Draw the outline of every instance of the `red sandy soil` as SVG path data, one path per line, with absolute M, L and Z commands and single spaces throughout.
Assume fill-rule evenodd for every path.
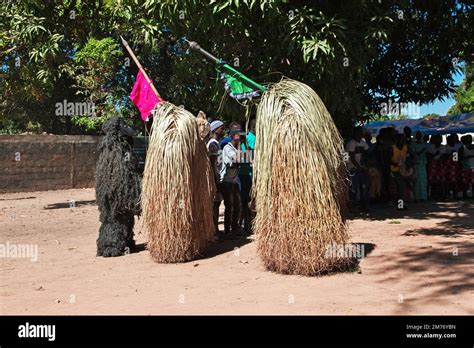
M 158 264 L 152 261 L 144 246 L 145 239 L 140 222 L 135 227 L 136 239 L 142 250 L 116 259 L 95 257 L 99 223 L 93 188 L 71 190 L 6 194 L 0 195 L 0 244 L 38 244 L 39 256 L 37 263 L 25 258 L 2 258 L 0 270 L 0 314 L 157 314 L 387 314 L 474 314 L 474 202 L 426 203 L 411 206 L 409 211 L 399 212 L 392 207 L 380 206 L 368 217 L 359 217 L 349 221 L 349 232 L 352 243 L 365 243 L 366 253 L 372 243 L 374 249 L 359 263 L 360 270 L 317 277 L 281 275 L 266 271 L 256 253 L 256 243 L 249 238 L 212 244 L 202 259 L 180 264 Z M 76 208 L 69 208 L 68 200 L 75 200 Z M 50 204 L 56 204 L 55 209 L 43 209 Z

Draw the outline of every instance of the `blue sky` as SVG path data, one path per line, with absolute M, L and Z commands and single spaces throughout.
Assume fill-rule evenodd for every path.
M 442 116 L 446 115 L 449 108 L 455 103 L 454 99 L 451 97 L 442 101 L 438 100 L 433 103 L 429 104 L 422 104 L 420 107 L 420 117 L 428 113 L 436 113 Z M 463 81 L 464 77 L 464 73 L 460 71 L 460 73 L 453 75 L 454 80 L 455 84 L 459 85 Z

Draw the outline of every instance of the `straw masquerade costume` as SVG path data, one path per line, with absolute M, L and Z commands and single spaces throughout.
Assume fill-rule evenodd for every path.
M 129 253 L 135 244 L 133 238 L 134 216 L 140 213 L 139 199 L 140 195 L 140 178 L 137 168 L 138 161 L 132 151 L 133 138 L 133 131 L 122 122 L 117 116 L 108 120 L 103 124 L 102 129 L 105 135 L 99 146 L 100 153 L 96 168 L 96 199 L 100 215 L 101 224 L 97 241 L 97 256 L 112 257 Z
M 292 80 L 284 80 L 273 85 L 263 96 L 257 110 L 257 115 L 254 175 L 257 214 L 255 225 L 257 233 L 258 252 L 268 270 L 289 274 L 315 275 L 346 267 L 347 260 L 327 257 L 327 248 L 334 244 L 342 245 L 348 240 L 344 216 L 347 188 L 345 184 L 346 171 L 343 159 L 343 142 L 331 117 L 318 95 L 308 86 L 300 82 Z
M 189 261 L 201 255 L 203 251 L 214 235 L 213 212 L 213 201 L 215 186 L 211 164 L 208 157 L 205 144 L 200 137 L 196 117 L 189 112 L 168 102 L 162 102 L 154 109 L 152 133 L 145 165 L 142 196 L 143 220 L 148 232 L 148 248 L 153 259 L 158 262 L 167 263 Z

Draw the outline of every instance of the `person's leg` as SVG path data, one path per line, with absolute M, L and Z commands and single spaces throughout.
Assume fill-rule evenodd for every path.
M 222 183 L 220 186 L 223 197 L 225 210 L 224 211 L 224 220 L 225 234 L 230 234 L 231 230 L 232 220 L 232 184 L 228 183 Z
M 419 190 L 420 195 L 420 199 L 426 201 L 428 198 L 428 191 L 427 193 L 428 188 L 427 173 L 426 166 L 422 165 L 424 166 L 420 166 L 419 170 L 420 170 L 419 176 L 420 188 L 420 192 Z
M 392 201 L 394 197 L 393 197 L 392 193 L 393 193 L 392 189 L 393 185 L 393 178 L 391 174 L 390 168 L 388 168 L 384 174 L 384 188 L 383 188 L 385 196 L 385 201 L 388 202 Z
M 369 196 L 371 200 L 375 200 L 377 196 L 377 195 L 376 191 L 377 187 L 375 183 L 375 174 L 376 176 L 375 172 L 371 172 L 373 173 L 369 174 L 369 182 L 374 183 L 370 185 L 369 194 Z
M 420 200 L 421 200 L 421 192 L 422 188 L 421 175 L 421 170 L 420 165 L 416 165 L 415 168 L 416 175 L 415 175 L 413 191 L 415 203 L 416 202 Z
M 360 187 L 358 171 L 351 171 L 350 174 L 351 185 L 350 190 L 350 201 L 354 203 L 352 204 L 356 204 L 357 202 L 359 187 Z
M 255 215 L 251 210 L 251 202 L 252 186 L 253 182 L 251 176 L 249 176 L 248 199 L 248 203 L 247 201 L 246 208 L 248 213 L 248 217 L 247 221 L 245 221 L 244 227 L 246 231 L 246 233 L 251 234 L 252 232 L 252 228 L 253 220 Z
M 250 192 L 252 183 L 252 179 L 250 175 L 242 175 L 240 176 L 241 180 L 241 188 L 242 186 L 241 195 L 241 212 L 242 210 L 241 217 L 241 223 L 239 223 L 239 226 L 244 226 L 244 230 L 248 232 L 249 226 L 249 222 L 250 214 L 248 205 L 250 196 Z
M 241 209 L 240 208 L 241 203 L 240 198 L 240 193 L 239 188 L 237 184 L 232 184 L 232 219 L 231 228 L 233 233 L 240 233 L 240 229 L 239 222 Z
M 369 177 L 366 173 L 362 172 L 360 174 L 360 180 L 361 200 L 361 204 L 364 210 L 369 208 L 370 196 L 370 179 Z
M 387 185 L 388 180 L 387 175 L 381 168 L 380 173 L 381 173 L 380 180 L 380 198 L 381 202 L 385 202 L 389 201 L 388 196 L 388 183 Z
M 399 172 L 395 172 L 394 174 L 394 178 L 396 182 L 397 188 L 397 196 L 396 194 L 397 200 L 397 205 L 401 203 L 399 202 L 402 201 L 404 207 L 406 204 L 403 199 L 406 188 L 406 185 L 405 178 L 403 178 Z
M 215 228 L 215 232 L 218 233 L 219 231 L 218 223 L 219 219 L 219 210 L 221 202 L 222 201 L 216 200 L 214 200 L 213 205 L 213 219 Z
M 374 178 L 373 184 L 374 182 L 375 184 L 375 188 L 374 192 L 379 202 L 380 201 L 382 192 L 382 176 L 379 170 L 377 170 L 377 174 Z M 371 184 L 372 186 L 372 183 Z

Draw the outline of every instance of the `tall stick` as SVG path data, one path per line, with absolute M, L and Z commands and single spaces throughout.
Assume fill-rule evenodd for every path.
M 186 40 L 190 47 L 192 49 L 202 54 L 209 59 L 229 70 L 234 76 L 238 76 L 249 84 L 258 89 L 264 91 L 267 89 L 260 84 L 252 80 L 242 73 L 241 73 L 220 59 L 219 59 L 207 51 L 202 48 L 197 42 Z
M 128 43 L 121 35 L 120 37 L 121 39 L 123 44 L 132 58 L 139 69 L 142 73 L 145 78 L 145 79 L 152 89 L 158 98 L 164 100 L 160 95 L 154 85 L 142 66 L 128 44 Z

